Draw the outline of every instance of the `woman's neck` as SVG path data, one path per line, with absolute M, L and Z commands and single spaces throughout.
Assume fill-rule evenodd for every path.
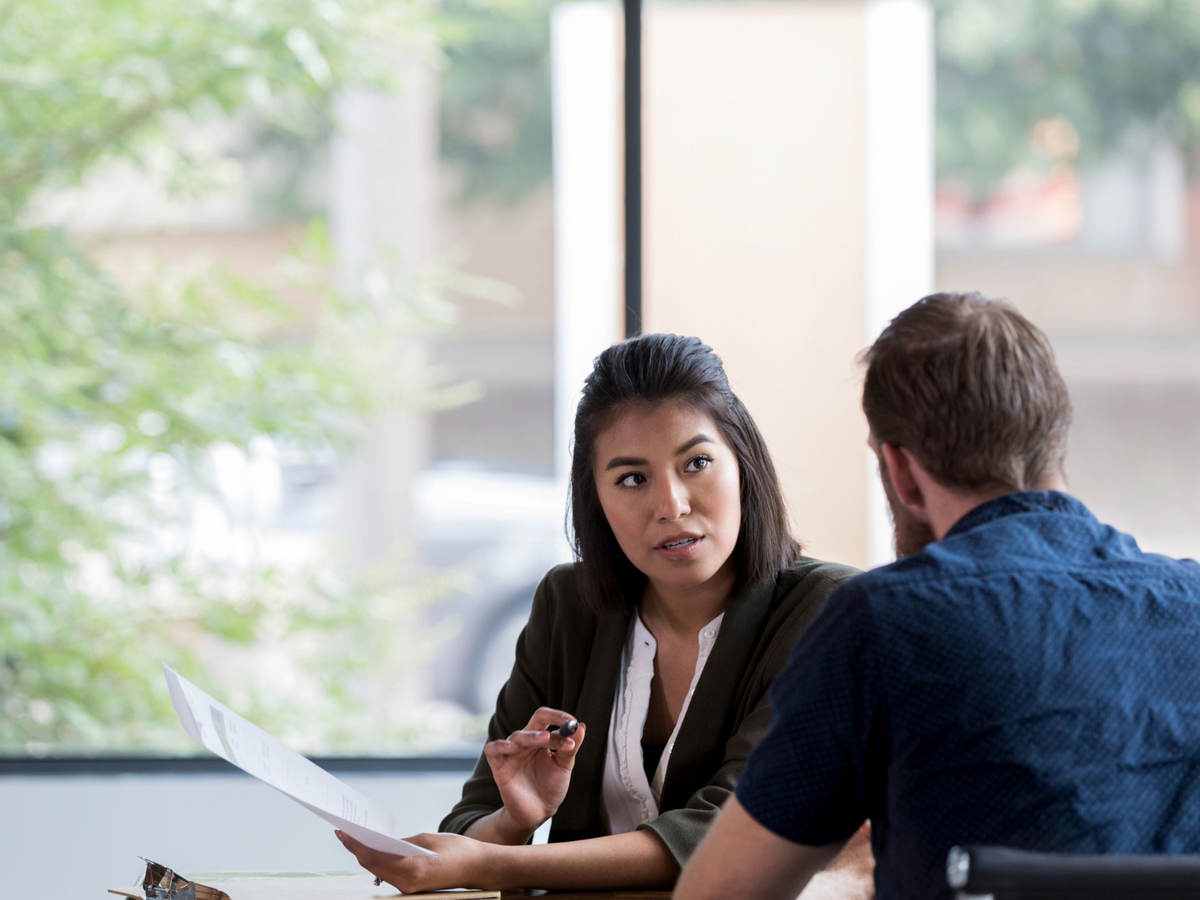
M 658 638 L 663 631 L 679 635 L 694 635 L 724 611 L 735 581 L 735 573 L 731 565 L 726 565 L 706 582 L 700 585 L 680 587 L 648 581 L 638 608 L 643 624 Z

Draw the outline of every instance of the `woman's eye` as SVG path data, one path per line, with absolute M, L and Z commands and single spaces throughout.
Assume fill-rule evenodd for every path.
M 698 456 L 688 461 L 685 467 L 685 471 L 699 471 L 705 469 L 712 463 L 712 459 L 706 456 Z
M 617 483 L 618 486 L 627 487 L 634 487 L 644 483 L 645 479 L 641 473 L 632 472 L 622 476 Z

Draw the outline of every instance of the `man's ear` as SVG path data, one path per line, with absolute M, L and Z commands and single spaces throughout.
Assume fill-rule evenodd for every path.
M 880 447 L 882 457 L 896 495 L 899 500 L 914 511 L 924 511 L 926 504 L 924 493 L 915 474 L 920 465 L 908 450 L 896 444 L 882 443 Z

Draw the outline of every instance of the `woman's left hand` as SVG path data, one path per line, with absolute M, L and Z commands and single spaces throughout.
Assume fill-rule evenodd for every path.
M 450 888 L 493 888 L 498 886 L 495 882 L 495 873 L 489 863 L 498 847 L 457 834 L 443 833 L 428 833 L 405 839 L 409 842 L 436 852 L 437 857 L 395 855 L 371 849 L 344 832 L 335 831 L 335 835 L 369 872 L 403 892 L 429 891 Z

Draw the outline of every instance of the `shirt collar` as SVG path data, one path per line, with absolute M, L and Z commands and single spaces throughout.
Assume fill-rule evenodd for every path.
M 1080 501 L 1068 494 L 1058 491 L 1025 491 L 1005 494 L 977 506 L 968 512 L 951 527 L 945 537 L 958 534 L 1005 516 L 1035 512 L 1055 512 L 1092 518 L 1092 514 Z

